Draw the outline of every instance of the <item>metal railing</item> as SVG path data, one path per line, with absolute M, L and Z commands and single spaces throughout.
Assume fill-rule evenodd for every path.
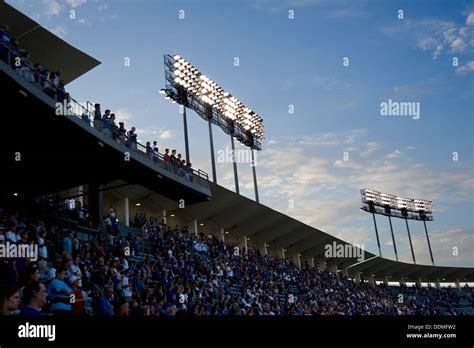
M 208 174 L 200 169 L 194 169 L 190 167 L 185 168 L 175 163 L 169 161 L 165 161 L 163 154 L 153 151 L 147 151 L 146 146 L 129 137 L 128 135 L 119 133 L 117 126 L 113 125 L 103 126 L 103 121 L 101 117 L 101 125 L 95 123 L 94 115 L 92 109 L 88 107 L 93 105 L 88 100 L 84 106 L 72 98 L 68 93 L 54 85 L 54 84 L 36 71 L 19 61 L 20 57 L 16 54 L 7 46 L 3 43 L 0 43 L 0 48 L 3 47 L 6 51 L 0 51 L 0 59 L 17 71 L 19 75 L 39 88 L 49 97 L 57 102 L 62 103 L 66 106 L 65 115 L 74 116 L 80 118 L 91 127 L 96 129 L 103 135 L 113 139 L 124 146 L 125 148 L 130 149 L 151 161 L 162 168 L 174 174 L 185 178 L 189 181 L 207 188 L 209 179 Z

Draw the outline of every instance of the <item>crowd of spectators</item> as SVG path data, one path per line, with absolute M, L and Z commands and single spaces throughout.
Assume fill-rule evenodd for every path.
M 94 107 L 93 127 L 107 136 L 133 150 L 137 150 L 138 146 L 136 128 L 132 127 L 127 131 L 124 122 L 119 122 L 119 125 L 116 124 L 116 115 L 107 108 L 102 115 L 100 103 L 96 103 Z M 156 162 L 164 162 L 164 167 L 180 176 L 184 177 L 193 182 L 193 173 L 192 164 L 183 159 L 181 154 L 176 155 L 177 150 L 173 149 L 169 154 L 169 149 L 165 149 L 164 155 L 161 155 L 156 140 L 152 143 L 148 141 L 141 152 L 150 160 Z M 90 127 L 91 123 L 87 109 L 82 115 L 82 118 Z
M 16 72 L 26 80 L 38 86 L 48 95 L 59 102 L 62 102 L 70 97 L 65 90 L 65 83 L 63 79 L 61 79 L 61 71 L 57 70 L 51 70 L 43 68 L 41 64 L 32 62 L 29 52 L 19 48 L 19 41 L 16 39 L 11 37 L 9 31 L 9 26 L 5 24 L 0 26 L 0 59 L 11 66 Z
M 58 70 L 54 71 L 48 69 L 44 69 L 40 63 L 32 63 L 29 52 L 18 48 L 19 44 L 18 40 L 10 37 L 8 25 L 0 25 L 0 59 L 9 64 L 21 76 L 26 80 L 42 88 L 47 95 L 61 103 L 65 100 L 71 101 L 70 95 L 66 93 L 64 80 L 61 79 L 61 71 Z M 136 128 L 132 127 L 127 131 L 124 122 L 119 122 L 119 125 L 116 124 L 116 115 L 108 109 L 102 114 L 100 104 L 96 103 L 94 106 L 93 117 L 91 121 L 88 110 L 84 111 L 81 116 L 82 120 L 90 126 L 92 121 L 93 127 L 104 134 L 125 145 L 132 150 L 137 150 L 138 146 Z M 166 168 L 181 176 L 193 182 L 193 171 L 191 163 L 181 158 L 181 154 L 176 155 L 176 150 L 172 150 L 172 155 L 169 154 L 169 149 L 166 150 L 161 159 L 158 147 L 155 140 L 152 147 L 151 142 L 147 142 L 143 152 L 151 160 L 156 162 L 163 161 Z
M 79 241 L 72 231 L 64 231 L 56 226 L 47 231 L 45 224 L 38 220 L 29 221 L 18 214 L 8 214 L 0 209 L 0 242 L 35 243 L 41 245 L 42 251 L 37 262 L 26 259 L 0 259 L 0 310 L 2 314 L 39 315 L 145 315 L 149 316 L 200 315 L 274 316 L 293 315 L 435 315 L 447 300 L 454 303 L 457 290 L 441 290 L 436 299 L 424 301 L 420 293 L 412 292 L 402 301 L 387 288 L 356 282 L 338 273 L 318 270 L 304 263 L 301 269 L 290 260 L 261 254 L 258 249 L 240 250 L 236 253 L 235 245 L 225 243 L 211 235 L 190 233 L 186 227 L 171 227 L 159 220 L 142 215 L 135 217 L 135 222 L 142 230 L 142 236 L 118 235 L 111 241 L 107 236 L 95 235 L 90 242 Z M 148 254 L 143 256 L 137 246 L 137 239 L 147 246 Z M 472 303 L 474 293 L 467 287 L 467 295 Z M 453 308 L 449 308 L 448 314 L 460 314 Z

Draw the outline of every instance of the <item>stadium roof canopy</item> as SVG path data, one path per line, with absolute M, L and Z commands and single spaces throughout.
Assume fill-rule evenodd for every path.
M 99 61 L 69 44 L 49 31 L 33 20 L 3 1 L 5 0 L 0 0 L 0 24 L 8 24 L 10 28 L 10 36 L 19 40 L 20 44 L 20 49 L 25 49 L 30 53 L 33 63 L 40 63 L 44 68 L 52 70 L 61 70 L 62 76 L 66 84 L 74 80 L 100 64 Z

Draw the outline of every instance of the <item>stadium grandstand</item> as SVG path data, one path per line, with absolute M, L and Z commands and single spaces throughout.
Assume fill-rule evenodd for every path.
M 336 244 L 352 250 L 358 247 L 229 190 L 209 180 L 207 173 L 171 156 L 157 151 L 149 144 L 139 144 L 133 127 L 115 125 L 112 114 L 102 117 L 107 107 L 96 104 L 80 105 L 67 91 L 67 85 L 101 63 L 67 43 L 9 5 L 0 0 L 0 77 L 4 99 L 11 105 L 20 105 L 2 116 L 4 133 L 16 133 L 20 135 L 0 138 L 2 171 L 0 190 L 0 245 L 38 245 L 38 258 L 0 258 L 0 310 L 2 315 L 132 315 L 145 316 L 204 315 L 273 316 L 296 315 L 474 315 L 474 291 L 466 284 L 474 281 L 474 268 L 423 265 L 398 262 L 361 250 L 349 257 L 326 256 L 325 246 Z

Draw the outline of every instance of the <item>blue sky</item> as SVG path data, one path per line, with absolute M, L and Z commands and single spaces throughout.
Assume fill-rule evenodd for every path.
M 404 196 L 434 200 L 434 222 L 429 224 L 435 260 L 438 264 L 474 266 L 474 165 L 473 161 L 474 101 L 474 4 L 470 1 L 394 1 L 262 0 L 247 1 L 57 0 L 7 0 L 11 4 L 75 46 L 100 60 L 101 65 L 69 85 L 68 90 L 76 100 L 98 102 L 113 110 L 128 127 L 137 126 L 141 141 L 157 140 L 160 147 L 176 148 L 184 152 L 181 117 L 176 106 L 165 100 L 157 91 L 164 86 L 163 54 L 178 53 L 263 117 L 266 137 L 257 158 L 257 172 L 262 203 L 348 241 L 364 244 L 367 250 L 377 252 L 371 216 L 360 211 L 359 189 L 366 187 Z M 211 173 L 207 125 L 191 111 L 188 115 L 192 165 Z M 420 103 L 420 119 L 407 116 L 380 116 L 380 102 L 389 100 Z M 417 259 L 421 263 L 430 263 L 422 224 L 411 225 Z M 410 262 L 411 256 L 403 221 L 395 221 L 394 226 L 401 260 Z M 253 197 L 251 169 L 247 163 L 239 163 L 241 194 Z M 385 257 L 394 258 L 388 222 L 378 218 Z M 218 163 L 218 182 L 233 190 L 233 173 L 231 163 Z M 229 136 L 214 128 L 216 152 L 230 146 Z M 343 66 L 343 57 L 349 57 L 349 66 Z M 239 57 L 240 66 L 234 66 L 234 57 Z M 126 57 L 130 58 L 130 66 L 123 65 Z M 184 10 L 185 19 L 179 19 L 180 10 Z M 70 9 L 75 11 L 75 19 L 70 18 Z M 403 10 L 403 19 L 398 18 L 398 10 Z M 458 66 L 453 66 L 453 57 L 458 58 Z M 289 113 L 289 105 L 294 105 L 294 114 Z M 458 153 L 458 161 L 453 161 L 453 152 Z M 294 19 L 289 19 L 289 11 L 294 11 Z M 453 255 L 453 247 L 458 247 L 458 255 Z

